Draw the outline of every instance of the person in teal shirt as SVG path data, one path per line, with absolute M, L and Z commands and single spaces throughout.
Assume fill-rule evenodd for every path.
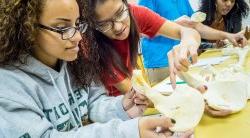
M 169 76 L 168 65 L 167 54 L 175 45 L 179 44 L 179 41 L 168 38 L 161 36 L 157 36 L 159 37 L 151 38 L 143 37 L 141 41 L 141 48 L 143 57 L 144 65 L 145 68 L 150 82 L 152 86 L 153 85 L 159 81 Z M 194 12 L 188 0 L 139 0 L 138 3 L 139 5 L 147 7 L 160 15 L 165 18 L 173 21 L 184 15 L 185 15 L 190 17 Z

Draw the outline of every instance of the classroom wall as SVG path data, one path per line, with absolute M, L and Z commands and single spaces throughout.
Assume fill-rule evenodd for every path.
M 250 26 L 250 12 L 248 16 L 248 17 L 244 19 L 243 20 L 243 27 L 247 26 L 246 25 Z M 250 8 L 250 0 L 247 0 L 249 6 Z

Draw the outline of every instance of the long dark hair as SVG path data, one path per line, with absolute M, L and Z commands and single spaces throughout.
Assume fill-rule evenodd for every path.
M 69 62 L 69 68 L 74 78 L 74 84 L 77 84 L 84 87 L 85 88 L 90 86 L 92 82 L 99 83 L 100 83 L 100 76 L 99 76 L 102 70 L 102 69 L 99 62 L 100 58 L 100 57 L 98 53 L 98 45 L 97 45 L 95 37 L 93 33 L 93 29 L 90 27 L 88 27 L 87 31 L 83 34 L 82 35 L 82 39 L 79 44 L 80 49 L 78 54 L 78 58 L 75 60 L 71 62 Z M 88 1 L 84 0 L 77 0 L 79 6 L 81 18 L 80 20 L 86 22 L 91 26 L 91 21 L 89 17 L 90 15 L 90 11 L 91 11 L 88 5 Z
M 223 16 L 225 24 L 226 29 L 225 31 L 233 33 L 239 32 L 241 30 L 242 24 L 242 18 L 246 18 L 249 13 L 249 7 L 247 3 L 243 0 L 235 0 L 235 3 L 233 7 L 229 13 L 227 15 Z M 215 19 L 216 5 L 216 0 L 201 0 L 201 4 L 200 11 L 205 12 L 207 15 L 207 17 L 205 21 L 204 20 L 204 24 L 209 25 L 211 25 Z
M 130 78 L 131 75 L 128 69 L 123 63 L 121 57 L 115 50 L 112 45 L 113 45 L 112 40 L 104 35 L 104 34 L 96 30 L 94 30 L 94 36 L 95 36 L 98 47 L 98 53 L 100 57 L 100 62 L 99 62 L 102 69 L 102 71 L 104 71 L 114 78 L 116 76 L 112 70 L 112 66 L 113 67 L 117 68 Z M 138 31 L 136 22 L 130 10 L 129 9 L 130 21 L 130 33 L 128 37 L 130 53 L 130 58 L 133 68 L 137 67 L 136 61 L 137 61 L 139 37 L 139 33 Z M 91 16 L 94 18 L 95 14 L 93 9 L 95 9 L 97 5 L 97 3 L 103 3 L 107 0 L 89 0 L 89 6 L 92 12 Z M 124 4 L 128 7 L 129 7 L 127 0 L 122 0 Z M 95 25 L 94 20 L 92 20 L 92 26 L 94 27 Z
M 17 63 L 26 64 L 26 60 L 21 58 L 25 55 L 28 57 L 28 55 L 32 55 L 32 46 L 37 45 L 36 38 L 38 31 L 35 24 L 37 24 L 39 21 L 43 6 L 45 0 L 6 0 L 0 2 L 0 67 L 4 67 L 7 65 L 13 65 L 13 63 Z M 92 56 L 96 50 L 92 50 L 98 47 L 96 47 L 91 45 L 94 37 L 90 28 L 84 35 L 84 39 L 80 48 L 80 51 L 91 51 L 91 55 L 88 58 L 84 52 L 79 52 L 79 58 L 75 61 L 73 61 L 69 67 L 71 73 L 75 79 L 75 81 L 83 87 L 89 86 L 94 78 L 98 76 L 96 72 L 98 71 L 93 68 L 98 67 L 99 63 L 98 56 Z M 85 20 L 87 13 L 86 7 L 81 7 L 81 20 Z M 85 0 L 77 0 L 83 5 L 88 5 L 83 3 L 87 0 Z M 88 47 L 85 45 L 90 45 Z

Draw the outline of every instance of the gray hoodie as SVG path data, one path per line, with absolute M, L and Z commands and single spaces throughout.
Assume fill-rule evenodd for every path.
M 72 85 L 67 69 L 67 64 L 63 61 L 59 72 L 56 71 L 43 64 L 39 61 L 32 57 L 29 57 L 26 65 L 21 65 L 17 67 L 0 68 L 0 137 L 13 138 L 47 137 L 56 138 L 62 138 L 66 137 L 73 138 L 134 138 L 139 137 L 138 123 L 138 119 L 129 119 L 122 106 L 122 96 L 118 97 L 107 97 L 105 90 L 102 86 L 93 85 L 87 90 L 78 88 Z M 81 125 L 86 123 L 88 119 L 96 123 L 84 126 Z

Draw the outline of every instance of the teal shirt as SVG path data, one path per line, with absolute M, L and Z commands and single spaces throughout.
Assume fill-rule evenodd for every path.
M 173 40 L 165 37 L 159 36 L 158 36 L 154 38 L 147 38 L 145 37 L 141 39 L 141 43 L 142 53 L 144 61 L 144 64 L 145 68 L 154 68 L 167 67 L 168 65 L 167 56 L 168 50 L 169 52 L 172 48 L 172 47 L 179 43 L 179 41 Z M 165 18 L 173 21 L 180 17 L 184 15 L 191 16 L 194 12 L 188 0 L 139 0 L 138 4 L 147 7 L 160 15 Z

